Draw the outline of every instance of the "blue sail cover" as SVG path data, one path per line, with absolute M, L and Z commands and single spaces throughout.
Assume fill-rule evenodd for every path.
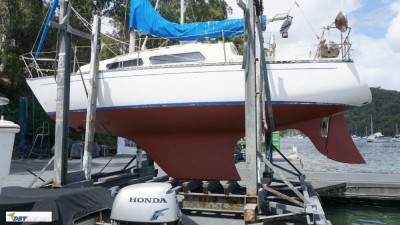
M 53 17 L 55 13 L 55 11 L 58 5 L 58 0 L 54 0 L 47 18 L 45 23 L 44 26 L 44 27 L 39 44 L 37 47 L 37 49 L 34 58 L 37 59 L 38 55 L 39 54 L 43 44 L 46 36 L 48 32 L 49 26 L 49 24 Z
M 181 24 L 171 22 L 161 17 L 148 0 L 131 0 L 130 11 L 130 19 L 129 23 L 130 29 L 134 29 L 146 34 L 149 35 L 165 38 L 172 40 L 182 41 L 203 40 L 207 38 L 211 39 L 216 38 L 236 36 L 244 33 L 244 19 L 231 19 L 219 21 L 201 22 Z M 263 16 L 263 24 L 265 24 L 265 16 Z

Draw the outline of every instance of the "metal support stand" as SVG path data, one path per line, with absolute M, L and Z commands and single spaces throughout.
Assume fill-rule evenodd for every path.
M 259 137 L 257 128 L 260 127 L 257 113 L 260 112 L 257 108 L 257 97 L 256 88 L 257 84 L 256 79 L 256 64 L 255 33 L 254 0 L 249 0 L 245 13 L 245 25 L 247 37 L 246 43 L 245 66 L 245 123 L 246 127 L 245 131 L 246 137 L 246 165 L 247 169 L 246 186 L 246 196 L 257 196 L 258 185 L 257 174 L 258 170 L 257 161 L 257 149 L 261 140 L 257 140 Z
M 260 9 L 262 6 L 254 7 L 261 2 L 254 0 L 248 0 L 246 5 L 240 0 L 238 0 L 238 4 L 245 10 L 245 50 L 244 56 L 245 78 L 245 105 L 246 127 L 246 165 L 247 171 L 246 196 L 256 196 L 258 202 L 246 202 L 244 208 L 244 222 L 248 224 L 262 222 L 269 222 L 279 220 L 285 220 L 297 217 L 305 217 L 308 224 L 315 224 L 314 216 L 317 212 L 317 206 L 311 202 L 308 193 L 307 187 L 304 181 L 304 176 L 299 176 L 301 187 L 303 194 L 286 179 L 280 171 L 276 169 L 272 163 L 273 158 L 271 141 L 272 141 L 271 133 L 275 128 L 269 84 L 267 73 L 267 64 L 263 50 L 263 40 L 261 26 L 260 12 L 256 11 L 256 8 Z M 270 187 L 274 175 L 277 175 L 283 183 L 285 183 L 301 202 Z M 267 170 L 263 175 L 267 178 L 263 180 L 263 189 L 258 191 L 259 179 L 261 176 L 259 169 L 259 160 L 263 161 Z M 266 196 L 265 192 L 269 192 L 288 202 L 287 204 L 269 201 L 265 201 Z M 265 130 L 265 143 L 266 151 L 265 156 L 260 152 L 261 148 L 262 130 Z M 318 224 L 326 224 L 325 216 L 321 216 Z M 277 215 L 257 215 L 263 210 L 267 213 Z M 269 128 L 267 122 L 266 113 L 268 116 Z M 266 107 L 267 113 L 264 112 Z
M 55 178 L 53 183 L 54 187 L 60 187 L 67 183 L 67 173 L 68 167 L 67 163 L 68 153 L 69 121 L 68 112 L 69 114 L 70 90 L 70 60 L 71 34 L 64 30 L 60 30 L 59 39 L 60 47 L 59 45 L 58 62 L 58 69 L 56 79 L 57 84 L 56 107 L 55 136 L 55 160 L 54 164 Z M 68 1 L 62 0 L 60 2 L 60 25 L 64 26 L 68 26 L 69 20 L 68 5 Z
M 60 0 L 60 19 L 59 24 L 53 22 L 49 22 L 51 27 L 59 29 L 60 32 L 59 37 L 59 41 L 60 45 L 58 51 L 58 66 L 56 79 L 57 85 L 56 108 L 55 135 L 55 153 L 54 166 L 55 178 L 53 183 L 53 187 L 61 187 L 67 184 L 68 158 L 69 119 L 70 87 L 70 78 L 71 70 L 70 72 L 71 52 L 71 34 L 77 35 L 84 38 L 90 39 L 94 38 L 91 35 L 74 29 L 70 27 L 69 22 L 70 6 L 67 0 Z

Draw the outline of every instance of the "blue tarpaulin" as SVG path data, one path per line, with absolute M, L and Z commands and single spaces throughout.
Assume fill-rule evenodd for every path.
M 184 41 L 209 39 L 216 38 L 236 36 L 244 33 L 244 23 L 243 19 L 231 19 L 219 21 L 201 22 L 181 24 L 171 22 L 161 17 L 148 0 L 131 0 L 130 11 L 130 19 L 129 23 L 130 29 L 134 29 L 148 35 L 165 38 L 172 40 L 180 40 Z M 265 15 L 263 18 L 263 24 L 265 24 Z

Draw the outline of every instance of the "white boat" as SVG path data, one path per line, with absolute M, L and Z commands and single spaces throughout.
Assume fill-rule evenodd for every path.
M 356 135 L 352 135 L 353 142 L 354 141 L 360 141 L 361 137 Z
M 367 137 L 367 142 L 372 142 L 376 143 L 389 142 L 390 140 L 390 139 L 386 137 L 380 132 L 377 132 Z
M 398 125 L 396 122 L 396 131 L 395 129 L 396 133 L 395 135 L 392 139 L 392 141 L 396 142 L 400 142 L 400 134 L 398 130 Z
M 244 72 L 241 66 L 242 56 L 236 54 L 233 44 L 225 44 L 226 63 L 224 59 L 223 44 L 193 43 L 195 44 L 179 45 L 140 52 L 140 59 L 144 62 L 140 66 L 124 67 L 127 62 L 136 61 L 139 53 L 133 53 L 107 60 L 101 61 L 97 110 L 97 119 L 107 131 L 97 128 L 97 132 L 106 132 L 133 140 L 151 154 L 151 148 L 161 152 L 168 146 L 175 146 L 164 154 L 151 156 L 157 161 L 159 157 L 164 158 L 186 155 L 192 156 L 194 151 L 204 161 L 211 160 L 203 156 L 208 151 L 214 152 L 213 143 L 220 143 L 219 148 L 227 148 L 226 156 L 230 162 L 231 151 L 238 139 L 244 136 Z M 290 61 L 270 61 L 267 66 L 271 83 L 270 87 L 276 126 L 277 130 L 292 128 L 299 129 L 306 133 L 307 126 L 301 122 L 330 116 L 344 111 L 350 108 L 361 106 L 371 101 L 370 89 L 358 74 L 353 62 L 327 60 L 292 60 Z M 83 74 L 83 80 L 76 74 L 71 77 L 70 126 L 80 129 L 85 129 L 87 99 L 84 86 L 90 89 L 88 67 L 81 67 Z M 54 119 L 56 108 L 56 83 L 53 77 L 27 78 L 28 84 L 47 113 Z M 185 55 L 191 61 L 175 63 L 152 64 L 151 59 L 163 57 L 182 61 L 181 55 Z M 195 61 L 188 57 L 193 54 L 201 55 L 201 60 Z M 108 69 L 116 64 L 120 68 Z M 181 152 L 180 148 L 185 149 L 185 153 Z M 191 143 L 197 143 L 195 148 Z
M 371 142 L 377 143 L 388 142 L 391 140 L 386 137 L 380 132 L 378 132 L 374 133 L 374 128 L 373 124 L 372 115 L 371 116 L 371 123 L 370 127 L 371 129 L 371 133 L 367 138 L 367 142 L 373 143 Z
M 100 62 L 100 72 L 97 109 L 97 132 L 108 133 L 135 141 L 139 145 L 171 176 L 178 179 L 225 180 L 240 180 L 232 158 L 234 147 L 239 139 L 245 136 L 245 114 L 244 110 L 245 92 L 245 75 L 242 65 L 243 56 L 239 55 L 232 43 L 196 43 L 164 47 L 127 54 Z M 320 152 L 337 161 L 356 163 L 365 162 L 352 141 L 341 111 L 371 103 L 371 92 L 351 59 L 287 59 L 269 58 L 267 66 L 276 130 L 293 129 L 300 130 L 309 137 Z M 90 90 L 89 64 L 81 67 L 83 80 L 77 73 L 71 75 L 70 126 L 79 129 L 85 129 L 87 102 L 85 86 Z M 53 76 L 29 77 L 27 83 L 48 115 L 54 119 L 56 110 L 56 83 Z M 329 127 L 329 137 L 321 137 L 321 129 Z

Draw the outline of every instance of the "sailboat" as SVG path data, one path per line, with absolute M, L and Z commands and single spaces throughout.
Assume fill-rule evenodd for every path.
M 398 130 L 398 125 L 396 122 L 396 130 L 395 135 L 392 140 L 392 141 L 396 142 L 400 142 L 400 134 Z
M 373 123 L 372 118 L 372 114 L 371 116 L 371 133 L 367 138 L 367 142 L 373 143 L 377 143 L 388 142 L 389 140 L 388 138 L 384 136 L 381 132 L 376 132 L 374 133 Z
M 243 20 L 235 21 L 218 21 L 218 24 L 238 24 L 233 28 L 224 26 L 217 31 L 213 25 L 205 24 L 175 24 L 165 20 L 156 12 L 147 0 L 135 0 L 131 6 L 131 29 L 135 29 L 149 35 L 170 38 L 174 40 L 196 40 L 192 43 L 163 47 L 126 54 L 102 61 L 99 65 L 100 71 L 97 110 L 97 123 L 96 132 L 107 133 L 133 140 L 145 150 L 169 176 L 179 179 L 222 180 L 240 180 L 233 158 L 234 148 L 238 140 L 245 136 L 245 114 L 244 110 L 245 94 L 245 78 L 242 66 L 243 56 L 238 54 L 234 44 L 221 42 L 215 43 L 199 42 L 217 33 L 225 35 L 235 30 L 235 35 L 243 32 Z M 317 59 L 277 59 L 269 56 L 266 66 L 268 72 L 275 126 L 276 130 L 297 129 L 307 135 L 321 153 L 334 160 L 349 163 L 365 163 L 349 134 L 342 112 L 351 108 L 371 103 L 371 94 L 369 88 L 358 72 L 352 60 L 348 58 L 334 58 L 323 53 L 332 48 L 322 42 Z M 85 86 L 90 90 L 89 79 L 89 64 L 80 68 L 83 78 L 76 73 L 71 75 L 70 126 L 84 130 L 87 105 Z M 52 76 L 30 77 L 26 81 L 48 115 L 54 119 L 56 110 L 56 82 Z M 343 42 L 340 49 L 345 53 L 350 44 Z M 327 136 L 321 136 L 321 129 L 328 129 Z M 155 20 L 162 28 L 154 28 Z

